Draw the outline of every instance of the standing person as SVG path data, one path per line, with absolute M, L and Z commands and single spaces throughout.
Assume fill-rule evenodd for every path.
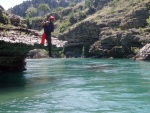
M 51 39 L 51 32 L 55 31 L 54 30 L 54 22 L 55 18 L 52 16 L 51 15 L 48 21 L 45 21 L 41 24 L 43 24 L 44 32 L 46 36 L 47 43 L 48 45 L 49 57 L 52 57 L 52 53 L 51 50 L 52 46 Z

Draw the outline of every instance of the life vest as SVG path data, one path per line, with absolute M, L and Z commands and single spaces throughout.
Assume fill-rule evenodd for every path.
M 47 34 L 43 33 L 41 39 L 41 44 L 44 45 L 46 37 L 46 35 Z

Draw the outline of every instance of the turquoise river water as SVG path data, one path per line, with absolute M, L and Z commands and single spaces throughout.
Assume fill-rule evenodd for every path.
M 20 73 L 13 73 L 5 75 L 5 77 L 1 77 L 0 98 L 0 113 L 63 113 L 150 113 L 150 62 L 138 61 L 134 61 L 130 59 L 117 59 L 113 60 L 105 59 L 41 59 L 35 60 L 27 59 L 27 71 Z

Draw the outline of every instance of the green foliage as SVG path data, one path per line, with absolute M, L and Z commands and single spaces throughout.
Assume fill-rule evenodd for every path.
M 10 22 L 10 20 L 7 14 L 0 12 L 0 23 L 7 24 L 11 23 Z
M 71 25 L 77 22 L 76 18 L 75 17 L 73 12 L 70 14 L 69 21 L 71 24 Z
M 116 1 L 117 0 L 114 0 L 110 2 L 109 5 L 111 7 L 115 7 Z
M 33 7 L 29 7 L 26 12 L 26 17 L 29 18 L 34 17 L 37 13 L 37 9 Z
M 73 3 L 72 1 L 69 5 L 70 7 L 74 7 L 75 5 L 74 1 Z
M 148 26 L 150 26 L 150 15 L 149 18 L 148 17 L 147 22 Z
M 144 32 L 144 28 L 141 28 L 140 26 L 139 30 L 142 34 Z
M 81 20 L 85 18 L 86 18 L 86 13 L 85 12 L 81 12 L 80 10 L 79 15 L 79 20 Z
M 85 0 L 85 8 L 90 7 L 90 6 L 93 1 L 91 0 Z
M 141 50 L 137 47 L 131 47 L 131 51 L 135 53 L 136 54 Z
M 32 24 L 35 23 L 41 22 L 42 21 L 42 17 L 35 17 L 31 18 L 26 18 L 28 28 L 31 29 L 32 28 Z
M 38 8 L 40 10 L 41 10 L 45 12 L 50 11 L 50 6 L 49 8 L 48 4 L 40 4 Z
M 12 25 L 17 26 L 19 26 L 21 22 L 20 18 L 14 16 L 13 15 L 10 19 Z
M 42 17 L 34 17 L 29 19 L 32 21 L 42 21 Z
M 61 26 L 59 30 L 60 33 L 62 33 L 70 26 L 70 22 L 69 21 L 65 21 L 67 22 L 64 22 Z
M 53 45 L 52 48 L 52 52 L 55 57 L 63 57 L 63 48 L 61 47 L 57 47 Z
M 32 19 L 30 18 L 26 18 L 28 28 L 31 29 L 32 21 Z
M 54 8 L 53 12 L 57 12 L 62 10 L 63 8 L 64 7 L 59 7 L 55 9 Z

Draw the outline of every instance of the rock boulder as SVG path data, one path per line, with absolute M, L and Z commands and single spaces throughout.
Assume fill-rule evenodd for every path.
M 150 60 L 150 44 L 146 44 L 143 48 L 141 48 L 139 52 L 137 54 L 134 59 L 137 60 Z

